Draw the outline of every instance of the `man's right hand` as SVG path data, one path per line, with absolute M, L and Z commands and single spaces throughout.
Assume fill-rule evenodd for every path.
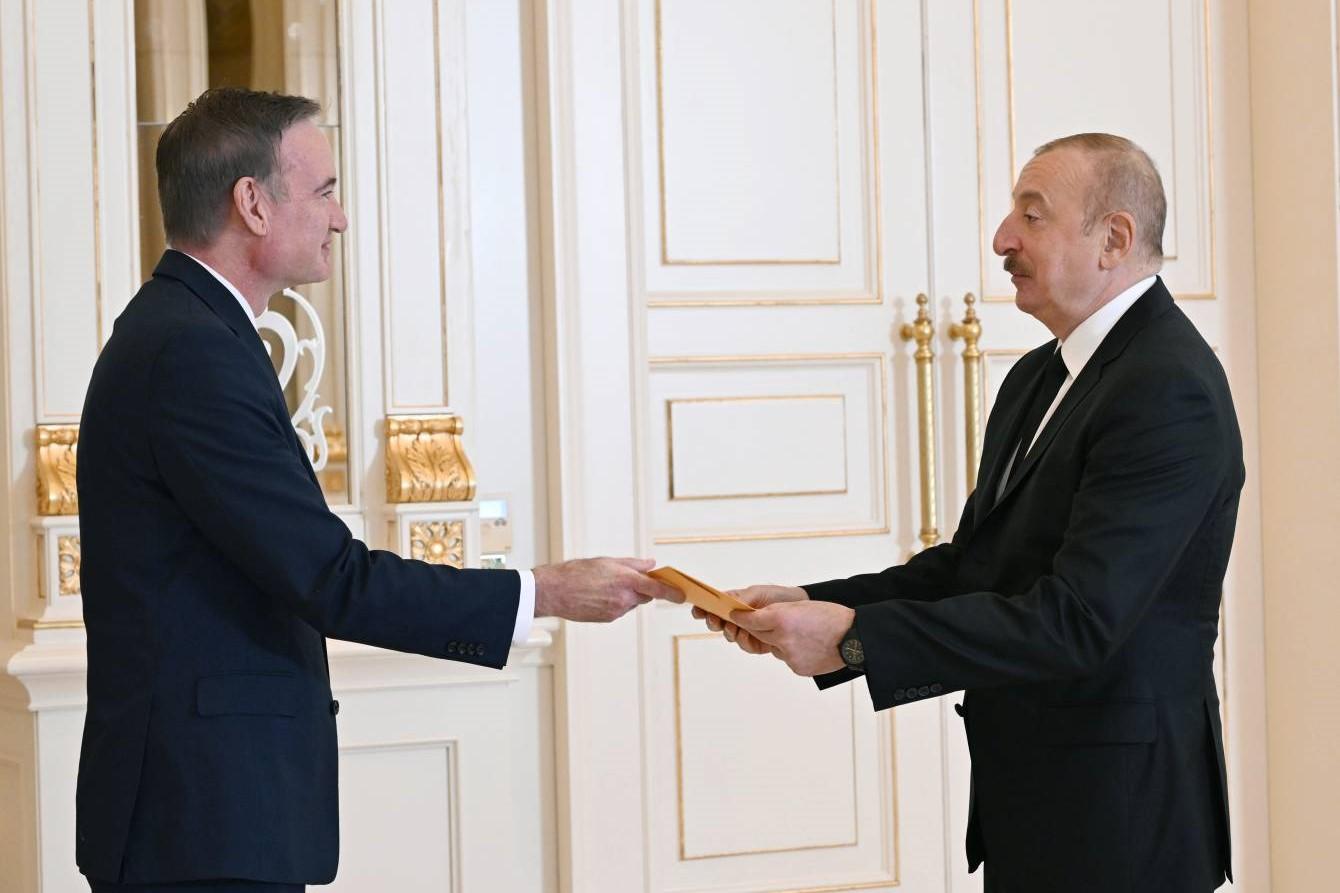
M 656 566 L 654 560 L 626 558 L 595 558 L 575 560 L 534 568 L 536 617 L 553 616 L 579 621 L 608 622 L 619 618 L 632 609 L 655 598 L 676 602 L 684 601 L 683 592 L 645 575 Z
M 729 594 L 751 606 L 757 608 L 776 603 L 808 600 L 808 594 L 800 587 L 776 585 L 755 585 L 739 590 L 730 590 Z M 715 631 L 721 631 L 727 640 L 734 642 L 743 650 L 752 654 L 767 654 L 772 652 L 771 646 L 730 622 L 695 607 L 692 612 L 694 617 L 705 621 L 708 627 Z

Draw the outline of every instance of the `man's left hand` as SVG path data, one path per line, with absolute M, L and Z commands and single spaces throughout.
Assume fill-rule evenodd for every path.
M 750 612 L 733 611 L 730 620 L 756 639 L 771 646 L 773 654 L 786 663 L 798 676 L 814 676 L 837 671 L 846 667 L 839 653 L 840 642 L 855 620 L 855 610 L 835 603 L 805 600 L 773 603 Z

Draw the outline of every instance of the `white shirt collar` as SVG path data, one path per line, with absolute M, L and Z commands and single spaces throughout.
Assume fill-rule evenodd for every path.
M 221 274 L 197 257 L 179 249 L 174 249 L 188 256 L 218 280 L 236 299 L 243 309 L 247 318 L 253 326 L 258 328 L 257 319 L 251 307 L 237 288 Z
M 1119 294 L 1080 323 L 1061 344 L 1060 351 L 1071 379 L 1077 378 L 1108 334 L 1125 313 L 1156 281 L 1157 275 L 1144 278 Z

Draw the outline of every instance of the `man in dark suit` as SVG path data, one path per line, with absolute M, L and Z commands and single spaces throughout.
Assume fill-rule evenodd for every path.
M 988 420 L 978 486 L 968 499 L 954 538 L 886 571 L 801 587 L 757 586 L 740 593 L 760 610 L 734 614 L 726 634 L 752 653 L 771 652 L 824 687 L 864 675 L 876 710 L 966 689 L 961 708 L 973 762 L 973 800 L 966 837 L 970 870 L 986 862 L 986 889 L 995 893 L 1206 893 L 1231 876 L 1222 737 L 1212 664 L 1222 587 L 1244 475 L 1240 435 L 1227 383 L 1218 360 L 1157 278 L 1166 205 L 1160 178 L 1147 155 L 1127 139 L 1083 133 L 1043 145 L 1018 177 L 1012 209 L 993 241 L 1016 285 L 1018 307 L 1046 324 L 1056 338 L 1023 357 L 1006 377 Z
M 88 659 L 88 704 L 77 792 L 77 862 L 95 891 L 288 891 L 334 879 L 338 853 L 336 714 L 325 652 L 325 636 L 498 668 L 537 615 L 610 621 L 652 597 L 680 599 L 679 593 L 644 575 L 651 562 L 605 559 L 568 562 L 524 572 L 450 569 L 367 549 L 330 510 L 295 433 L 254 319 L 280 289 L 329 277 L 331 239 L 348 225 L 335 195 L 333 154 L 313 119 L 320 108 L 305 98 L 221 88 L 207 92 L 166 128 L 156 152 L 160 194 L 170 249 L 119 319 L 94 371 L 83 410 L 78 478 Z

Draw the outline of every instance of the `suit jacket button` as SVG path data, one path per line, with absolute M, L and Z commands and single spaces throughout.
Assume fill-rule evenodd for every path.
M 930 690 L 928 686 L 922 686 L 918 688 L 917 693 L 920 697 L 926 697 L 930 695 Z
M 935 683 L 930 686 L 930 692 L 933 694 L 939 694 L 943 691 L 943 687 L 940 683 Z
M 476 652 L 476 647 L 474 643 L 470 643 L 465 646 L 465 653 L 469 656 L 475 656 Z
M 329 708 L 331 715 L 338 715 L 340 708 L 340 704 L 338 700 L 332 700 L 330 703 Z
M 446 649 L 448 654 L 455 654 L 457 651 L 457 642 L 449 642 Z
M 894 699 L 900 701 L 905 699 L 906 694 L 904 689 L 897 689 L 894 693 Z
M 484 644 L 480 644 L 476 646 L 476 655 L 482 657 L 484 654 Z

